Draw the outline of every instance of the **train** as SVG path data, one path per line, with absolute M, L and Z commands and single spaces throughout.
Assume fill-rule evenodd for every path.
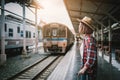
M 74 35 L 73 34 L 66 25 L 60 23 L 52 22 L 54 23 L 49 23 L 45 25 L 42 27 L 43 33 L 43 45 L 44 51 L 48 53 L 55 54 L 60 53 L 61 54 L 65 54 L 72 45 L 74 41 Z
M 23 28 L 24 30 L 23 25 L 23 20 L 21 18 L 11 15 L 6 15 L 5 18 L 4 30 L 3 30 L 5 34 L 5 50 L 7 55 L 7 53 L 9 54 L 12 50 L 20 52 L 22 52 L 23 48 L 23 41 L 24 33 Z M 25 31 L 26 45 L 26 49 L 28 49 L 28 47 L 34 45 L 35 43 L 35 35 L 36 33 L 35 26 L 34 22 L 27 19 L 26 18 Z M 1 38 L 0 40 L 0 44 L 1 44 Z M 1 50 L 1 46 L 0 45 L 0 50 Z

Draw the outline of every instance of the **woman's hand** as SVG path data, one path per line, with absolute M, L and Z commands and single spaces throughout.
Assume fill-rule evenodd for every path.
M 84 74 L 87 69 L 87 67 L 85 65 L 78 73 L 78 75 L 80 75 Z

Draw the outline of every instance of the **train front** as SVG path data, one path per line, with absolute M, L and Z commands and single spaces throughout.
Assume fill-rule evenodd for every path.
M 44 50 L 45 52 L 54 53 L 54 54 L 57 53 L 65 53 L 66 52 L 67 42 L 67 36 L 66 38 L 67 34 L 67 29 L 64 25 L 56 24 L 58 23 L 54 23 L 44 26 L 43 31 L 43 39 L 44 37 L 43 44 Z

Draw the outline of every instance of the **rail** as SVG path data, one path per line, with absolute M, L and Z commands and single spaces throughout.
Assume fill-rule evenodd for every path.
M 49 56 L 42 59 L 43 60 L 38 61 L 34 64 L 28 67 L 19 73 L 15 75 L 8 79 L 6 80 L 11 80 L 24 79 L 34 80 L 38 78 L 45 70 L 47 70 L 50 65 L 52 65 L 52 63 L 53 63 L 61 56 Z M 46 75 L 45 79 L 47 77 Z M 58 61 L 57 63 L 59 63 Z M 60 62 L 60 59 L 59 60 Z M 57 64 L 56 63 L 56 65 L 57 65 Z M 51 71 L 50 70 L 50 72 L 51 72 Z

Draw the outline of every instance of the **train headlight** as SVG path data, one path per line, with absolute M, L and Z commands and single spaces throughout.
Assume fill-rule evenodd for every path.
M 44 39 L 43 42 L 47 42 L 47 39 Z
M 63 47 L 64 46 L 67 44 L 63 43 Z
M 67 46 L 66 42 L 63 42 L 62 46 L 65 47 Z

